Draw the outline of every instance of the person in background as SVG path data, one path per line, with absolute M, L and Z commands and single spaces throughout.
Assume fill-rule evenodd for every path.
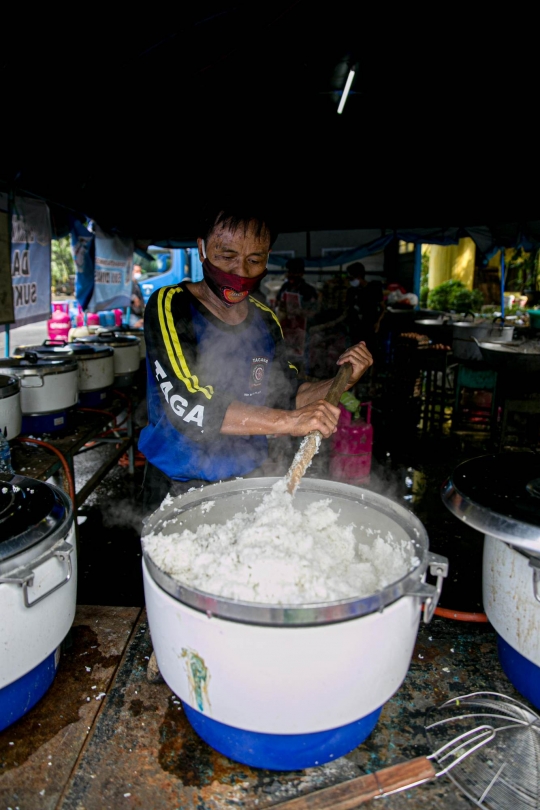
M 293 258 L 288 260 L 286 264 L 287 274 L 287 279 L 278 292 L 276 298 L 276 307 L 282 310 L 284 301 L 283 297 L 287 293 L 292 293 L 299 296 L 299 306 L 306 316 L 312 315 L 316 311 L 318 302 L 318 295 L 317 290 L 304 280 L 305 267 L 304 260 L 300 258 Z
M 366 302 L 365 289 L 368 284 L 365 278 L 366 273 L 364 265 L 360 262 L 355 262 L 349 266 L 347 271 L 349 282 L 349 287 L 347 290 L 345 307 L 346 311 L 346 318 L 350 339 L 354 342 L 361 340 L 365 340 L 364 333 L 364 319 L 366 307 Z
M 134 264 L 132 274 L 132 284 L 130 309 L 129 326 L 133 328 L 141 328 L 144 324 L 144 314 L 145 306 L 142 291 L 140 287 L 139 280 L 142 276 L 142 268 L 139 264 Z

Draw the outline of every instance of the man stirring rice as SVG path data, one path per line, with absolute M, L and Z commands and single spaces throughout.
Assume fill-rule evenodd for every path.
M 316 429 L 327 439 L 336 429 L 340 410 L 324 400 L 333 380 L 298 383 L 296 369 L 287 359 L 281 326 L 273 311 L 251 295 L 265 275 L 269 254 L 276 235 L 267 216 L 255 210 L 233 206 L 216 210 L 206 220 L 197 239 L 204 280 L 160 288 L 151 296 L 145 311 L 145 336 L 147 347 L 148 387 L 147 395 L 149 424 L 142 430 L 138 447 L 147 458 L 143 500 L 146 511 L 154 511 L 169 491 L 174 496 L 194 486 L 252 473 L 267 459 L 267 434 L 303 436 Z M 352 387 L 372 363 L 371 355 L 362 342 L 346 350 L 336 363 L 350 362 L 353 368 L 348 388 Z

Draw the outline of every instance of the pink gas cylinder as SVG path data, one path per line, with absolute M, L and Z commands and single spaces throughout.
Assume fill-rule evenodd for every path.
M 62 340 L 67 342 L 70 328 L 71 328 L 71 320 L 66 308 L 69 305 L 62 302 L 54 302 L 52 317 L 47 322 L 47 329 L 49 340 Z
M 99 313 L 87 313 L 86 320 L 87 325 L 88 327 L 93 326 L 99 326 L 100 322 L 99 315 Z
M 123 314 L 124 314 L 122 309 L 114 309 L 115 325 L 119 327 L 120 326 L 122 326 L 123 320 Z
M 330 476 L 334 480 L 356 484 L 368 482 L 371 468 L 373 437 L 373 427 L 371 423 L 371 402 L 361 403 L 361 407 L 366 407 L 366 417 L 353 420 L 352 413 L 339 404 L 341 414 L 337 431 L 332 438 L 332 445 L 330 455 Z

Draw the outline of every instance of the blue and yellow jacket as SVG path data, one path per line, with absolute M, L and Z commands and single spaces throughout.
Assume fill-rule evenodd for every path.
M 199 302 L 183 284 L 160 288 L 150 297 L 145 312 L 145 336 L 147 348 L 148 388 L 147 392 L 149 424 L 141 432 L 139 448 L 149 461 L 172 479 L 182 481 L 196 479 L 215 481 L 246 474 L 259 466 L 267 457 L 267 441 L 265 436 L 230 436 L 219 433 L 225 412 L 232 401 L 285 409 L 293 409 L 298 385 L 296 368 L 288 362 L 280 324 L 272 310 L 253 297 L 249 297 L 248 315 L 242 323 L 234 326 L 223 323 Z

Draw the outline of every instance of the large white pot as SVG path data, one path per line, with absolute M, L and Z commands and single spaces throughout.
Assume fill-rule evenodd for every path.
M 0 375 L 0 431 L 9 441 L 18 436 L 21 430 L 22 415 L 20 397 L 20 383 L 18 378 L 12 376 Z
M 135 375 L 139 368 L 140 362 L 140 343 L 139 338 L 129 335 L 117 335 L 113 332 L 102 332 L 91 337 L 82 339 L 77 343 L 94 343 L 109 346 L 114 350 L 114 381 L 115 385 L 120 387 L 130 385 L 133 383 Z
M 78 396 L 78 375 L 77 362 L 72 358 L 51 359 L 40 357 L 33 353 L 36 361 L 31 361 L 28 354 L 24 357 L 10 358 L 0 361 L 0 370 L 19 378 L 21 385 L 21 408 L 23 415 L 47 414 L 62 411 L 74 406 L 77 402 Z
M 226 755 L 252 765 L 273 768 L 307 767 L 340 756 L 355 747 L 373 730 L 381 707 L 402 684 L 410 663 L 424 600 L 428 603 L 428 614 L 434 609 L 446 570 L 446 560 L 428 552 L 427 536 L 421 523 L 409 512 L 383 496 L 345 484 L 307 478 L 296 493 L 299 508 L 329 495 L 344 525 L 353 522 L 382 527 L 384 535 L 390 530 L 396 541 L 406 540 L 419 563 L 405 578 L 368 598 L 301 606 L 274 606 L 237 602 L 213 596 L 180 585 L 158 568 L 145 551 L 143 574 L 149 624 L 158 665 L 168 685 L 181 698 L 190 721 L 205 740 Z M 168 533 L 177 530 L 172 520 L 180 515 L 183 530 L 206 520 L 201 506 L 208 500 L 216 501 L 211 523 L 223 523 L 239 510 L 252 508 L 278 479 L 246 479 L 214 485 L 172 500 L 147 521 L 143 536 L 155 530 Z M 438 576 L 438 588 L 424 584 L 427 567 Z
M 84 393 L 104 390 L 113 386 L 115 377 L 114 350 L 109 347 L 91 344 L 80 345 L 75 342 L 70 345 L 78 364 L 79 375 L 78 379 L 79 391 Z
M 100 391 L 111 387 L 114 383 L 114 350 L 107 346 L 90 343 L 79 344 L 78 342 L 67 343 L 54 341 L 46 341 L 40 345 L 34 345 L 20 346 L 15 349 L 15 356 L 23 356 L 28 352 L 34 352 L 41 357 L 52 359 L 70 358 L 76 360 L 78 365 L 78 389 L 81 393 Z
M 157 585 L 144 564 L 143 571 L 146 605 L 154 648 L 161 673 L 171 689 L 190 706 L 225 724 L 242 729 L 269 734 L 306 734 L 340 727 L 364 717 L 382 706 L 400 686 L 408 670 L 420 620 L 419 599 L 404 596 L 382 611 L 348 621 L 312 627 L 269 627 L 224 620 L 214 616 L 210 617 L 176 600 Z M 203 661 L 208 674 L 206 686 L 199 701 L 192 674 L 193 655 Z
M 443 501 L 457 517 L 484 534 L 483 581 L 483 600 L 485 612 L 498 635 L 499 660 L 503 670 L 516 689 L 540 709 L 540 463 L 536 454 L 515 452 L 480 457 L 463 462 L 453 471 L 452 476 L 443 488 Z
M 20 476 L 2 475 L 1 481 L 0 511 L 4 533 L 0 541 L 0 729 L 13 722 L 30 708 L 44 693 L 52 680 L 57 663 L 56 652 L 71 626 L 75 614 L 77 571 L 73 512 L 68 498 L 59 488 Z M 23 514 L 26 528 L 21 526 Z
M 484 543 L 483 572 L 483 598 L 486 614 L 499 635 L 516 650 L 540 668 L 540 588 L 539 584 L 540 558 L 515 549 L 494 537 L 486 535 Z

